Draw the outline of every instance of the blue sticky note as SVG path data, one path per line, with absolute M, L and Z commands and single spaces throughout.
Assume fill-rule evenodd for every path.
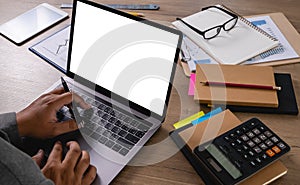
M 192 124 L 195 125 L 200 123 L 206 120 L 219 113 L 223 111 L 221 107 L 220 107 L 216 109 L 215 109 L 212 111 L 197 119 L 192 121 Z
M 256 26 L 258 26 L 266 24 L 266 21 L 264 20 L 259 20 L 255 21 L 252 21 L 251 23 Z

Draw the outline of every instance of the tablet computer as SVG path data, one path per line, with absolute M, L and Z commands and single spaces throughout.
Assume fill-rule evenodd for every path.
M 28 11 L 5 23 L 0 26 L 0 33 L 5 37 L 14 42 L 15 44 L 20 45 L 35 35 L 48 28 L 58 22 L 68 17 L 68 14 L 65 12 L 46 3 L 43 3 Z

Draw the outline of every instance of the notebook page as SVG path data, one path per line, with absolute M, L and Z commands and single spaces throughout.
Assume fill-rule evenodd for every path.
M 195 32 L 179 21 L 176 21 L 172 23 L 175 27 L 179 29 L 204 50 L 216 60 L 220 63 L 225 64 L 239 64 L 261 53 L 273 48 L 280 43 L 271 39 L 267 36 L 254 29 L 248 25 L 239 18 L 235 27 L 229 31 L 225 31 L 222 29 L 218 36 L 214 38 L 209 40 L 205 39 L 199 34 Z M 208 29 L 217 25 L 221 25 L 227 21 L 232 17 L 224 12 L 215 8 L 211 8 L 204 11 L 199 12 L 184 18 L 183 20 L 196 28 L 202 31 Z

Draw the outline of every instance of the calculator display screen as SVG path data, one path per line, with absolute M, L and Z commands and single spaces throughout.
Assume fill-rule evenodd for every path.
M 228 159 L 225 155 L 223 155 L 221 151 L 213 144 L 210 144 L 205 147 L 205 148 L 219 163 L 234 179 L 236 179 L 243 175 L 242 174 Z

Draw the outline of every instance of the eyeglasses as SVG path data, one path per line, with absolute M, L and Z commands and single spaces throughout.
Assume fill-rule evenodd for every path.
M 180 21 L 194 31 L 199 34 L 203 36 L 204 39 L 211 39 L 217 36 L 220 32 L 222 28 L 226 31 L 228 31 L 232 29 L 236 24 L 238 19 L 238 16 L 231 12 L 225 9 L 221 8 L 217 6 L 209 6 L 201 9 L 203 10 L 201 11 L 211 8 L 215 8 L 220 10 L 232 16 L 233 17 L 224 23 L 225 24 L 215 26 L 204 31 L 201 31 L 194 27 L 188 23 L 184 21 L 180 18 L 177 18 L 175 19 Z

